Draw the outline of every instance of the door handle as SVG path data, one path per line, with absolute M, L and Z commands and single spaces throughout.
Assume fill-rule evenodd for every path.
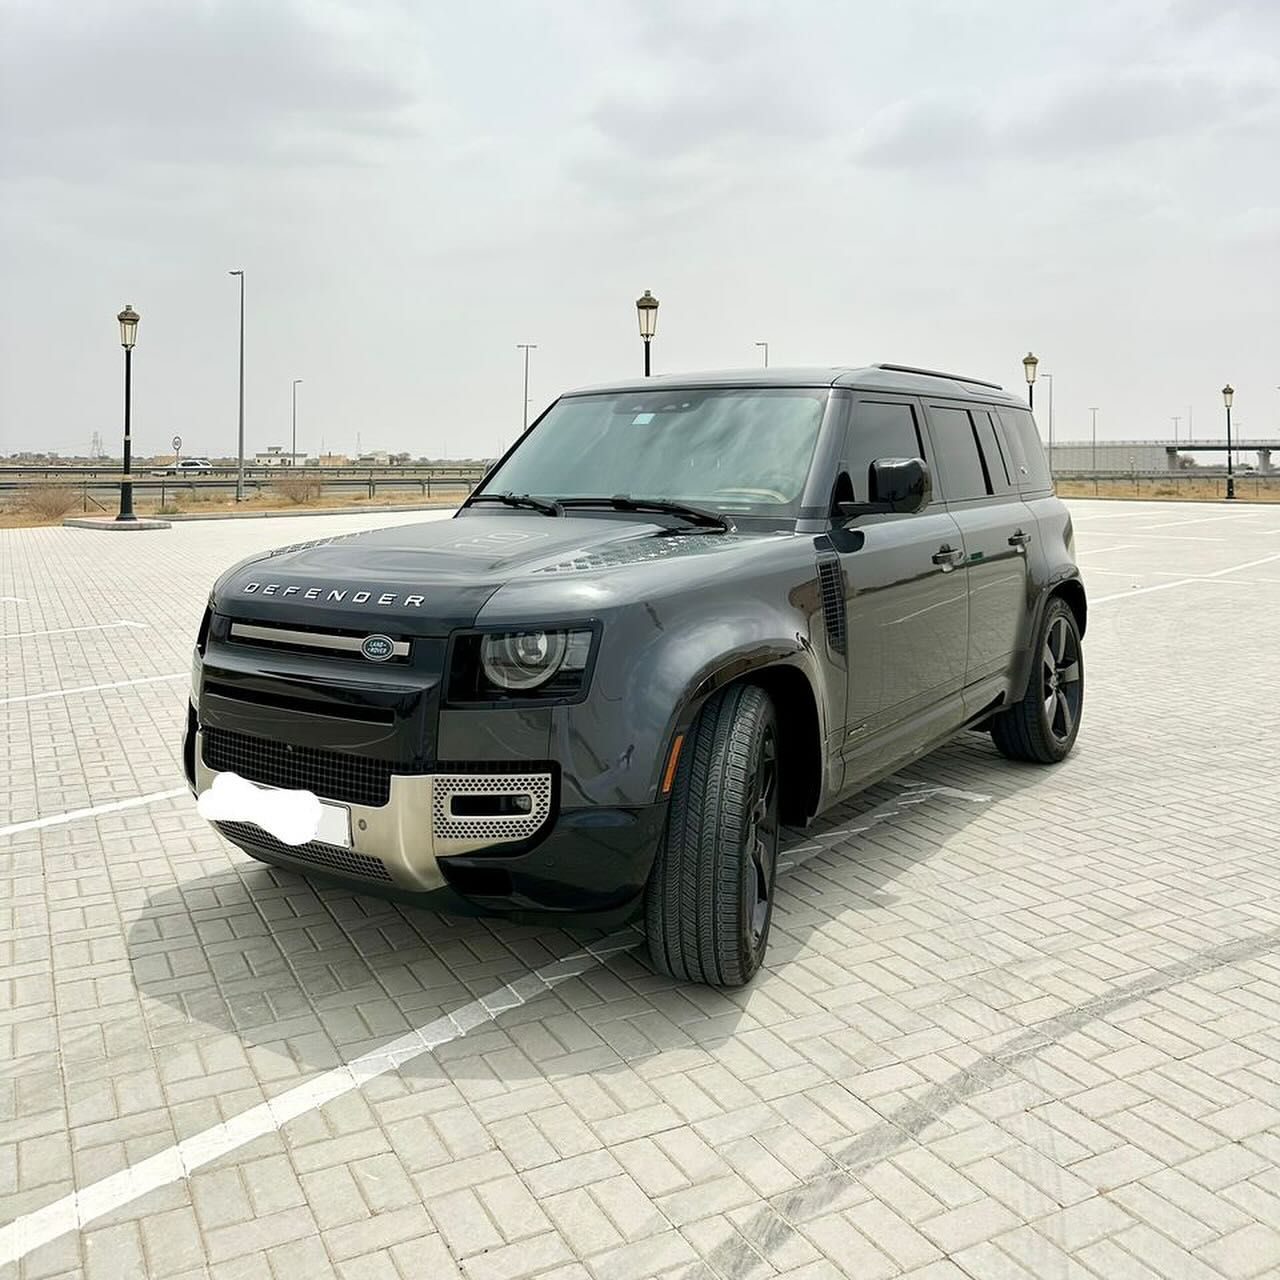
M 931 557 L 933 563 L 941 566 L 944 572 L 948 572 L 963 560 L 964 552 L 945 543 Z
M 1031 540 L 1031 535 L 1019 529 L 1008 538 L 1008 544 L 1021 550 L 1027 546 Z

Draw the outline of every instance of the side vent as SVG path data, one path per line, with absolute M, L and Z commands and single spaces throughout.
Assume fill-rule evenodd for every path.
M 818 564 L 818 572 L 824 620 L 829 646 L 836 653 L 844 655 L 847 649 L 847 625 L 844 577 L 840 562 L 836 556 L 820 557 Z

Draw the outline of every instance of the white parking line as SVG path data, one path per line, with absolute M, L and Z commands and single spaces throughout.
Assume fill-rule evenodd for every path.
M 1193 524 L 1226 520 L 1239 520 L 1251 518 L 1255 518 L 1263 513 L 1256 511 L 1233 511 L 1228 513 L 1166 522 L 1150 525 L 1142 526 L 1143 529 L 1151 530 Z
M 1097 548 L 1083 549 L 1077 554 L 1081 555 L 1091 555 L 1122 550 L 1136 549 L 1138 544 L 1120 544 L 1112 546 Z
M 148 684 L 188 678 L 190 673 L 185 671 L 176 673 L 70 688 L 34 694 L 0 698 L 0 705 L 4 705 L 59 698 L 101 690 Z
M 899 795 L 858 816 L 852 823 L 816 834 L 810 842 L 787 850 L 778 863 L 779 874 L 795 869 L 834 842 L 863 832 L 901 814 L 903 810 L 938 796 L 974 803 L 985 803 L 991 800 L 991 796 L 944 786 L 934 786 L 912 783 Z
M 1095 598 L 1089 601 L 1090 606 L 1133 597 L 1144 594 L 1172 589 L 1193 583 L 1210 581 L 1257 565 L 1269 563 L 1280 560 L 1280 552 L 1271 555 L 1225 568 L 1206 574 L 1181 578 L 1170 582 L 1156 584 L 1106 596 Z
M 14 633 L 0 636 L 0 640 L 10 640 L 25 639 L 52 635 L 123 628 L 145 629 L 149 624 L 133 621 L 123 620 L 117 622 L 76 627 L 58 628 L 38 631 Z
M 49 816 L 0 827 L 0 837 L 10 836 L 24 832 L 68 823 L 77 820 L 144 806 L 158 801 L 190 794 L 186 786 L 172 789 Z
M 571 955 L 506 984 L 483 997 L 229 1119 L 0 1227 L 0 1266 L 16 1262 L 63 1235 L 79 1229 L 164 1186 L 183 1180 L 195 1171 L 281 1128 L 290 1122 L 497 1019 L 505 1011 L 518 1008 L 569 979 L 578 977 L 613 955 L 632 950 L 643 940 L 635 927 L 611 935 Z M 873 827 L 916 805 L 941 797 L 986 803 L 991 797 L 950 787 L 911 782 L 902 793 L 861 815 L 851 824 L 818 834 L 814 842 L 789 850 L 789 858 L 779 861 L 779 871 L 796 867 L 837 840 Z M 63 816 L 63 820 L 183 793 L 184 789 Z M 1 836 L 14 828 L 0 828 Z
M 191 1173 L 306 1114 L 456 1039 L 595 967 L 611 955 L 633 949 L 640 940 L 637 930 L 630 928 L 505 985 L 482 998 L 264 1102 L 226 1121 L 204 1130 L 144 1160 L 67 1195 L 0 1228 L 0 1266 L 13 1263 L 68 1232 L 76 1230 L 153 1191 L 188 1177 Z
M 0 603 L 13 603 L 15 604 L 23 602 L 23 598 L 12 596 L 0 596 Z

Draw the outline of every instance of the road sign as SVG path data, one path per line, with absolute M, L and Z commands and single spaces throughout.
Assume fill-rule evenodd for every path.
M 175 451 L 180 451 L 182 444 L 182 438 L 176 434 L 172 440 L 172 446 Z

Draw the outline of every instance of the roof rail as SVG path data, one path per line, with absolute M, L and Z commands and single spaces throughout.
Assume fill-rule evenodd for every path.
M 973 385 L 989 387 L 994 389 L 1003 390 L 1003 385 L 979 379 L 930 369 L 891 363 L 876 363 L 872 367 L 888 371 L 910 373 L 969 383 Z

